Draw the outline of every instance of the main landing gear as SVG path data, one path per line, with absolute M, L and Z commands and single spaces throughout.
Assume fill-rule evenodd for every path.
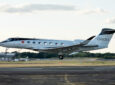
M 8 48 L 6 48 L 5 50 L 5 54 L 6 56 L 8 52 Z
M 63 55 L 59 55 L 59 59 L 62 60 L 64 59 L 64 56 Z

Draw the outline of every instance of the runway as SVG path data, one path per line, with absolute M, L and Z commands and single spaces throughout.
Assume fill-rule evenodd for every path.
M 0 85 L 115 85 L 115 66 L 77 66 L 79 67 L 75 66 L 71 67 L 67 66 L 68 67 L 64 67 L 58 66 L 60 67 L 34 67 L 18 68 L 0 68 Z
M 30 73 L 45 74 L 70 74 L 79 73 L 83 73 L 87 72 L 85 73 L 94 72 L 104 72 L 102 71 L 106 72 L 115 71 L 115 66 L 66 66 L 64 67 L 58 66 L 56 67 L 25 67 L 11 68 L 0 68 L 0 75 L 2 73 L 3 74 L 14 73 L 18 73 L 22 74 L 20 73 L 24 74 L 22 73 L 26 74 Z

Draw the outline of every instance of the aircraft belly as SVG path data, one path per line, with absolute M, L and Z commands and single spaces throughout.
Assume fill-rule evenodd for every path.
M 94 50 L 98 49 L 98 47 L 78 47 L 80 48 L 76 51 L 87 51 Z

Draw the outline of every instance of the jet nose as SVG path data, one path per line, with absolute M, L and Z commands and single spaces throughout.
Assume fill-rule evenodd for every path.
M 6 43 L 3 41 L 1 43 L 0 41 L 0 46 L 2 46 Z
M 4 43 L 0 42 L 0 46 L 4 45 L 2 44 Z

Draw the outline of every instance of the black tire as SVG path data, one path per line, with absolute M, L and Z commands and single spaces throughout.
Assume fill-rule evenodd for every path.
M 59 59 L 62 60 L 65 58 L 61 55 L 59 55 Z

